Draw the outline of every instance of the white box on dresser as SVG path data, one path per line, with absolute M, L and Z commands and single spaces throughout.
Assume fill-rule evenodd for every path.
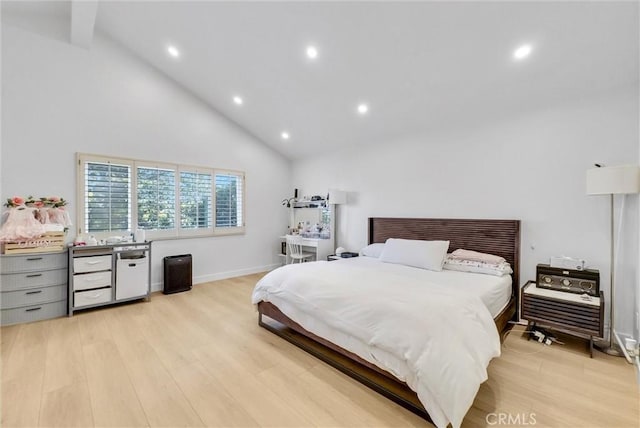
M 1 318 L 0 322 L 3 326 L 14 324 L 41 320 L 63 316 L 67 314 L 68 262 L 67 250 L 61 252 L 49 253 L 35 253 L 0 256 L 0 292 Z

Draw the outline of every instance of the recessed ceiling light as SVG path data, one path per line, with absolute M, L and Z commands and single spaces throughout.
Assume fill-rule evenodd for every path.
M 170 44 L 167 48 L 167 51 L 169 55 L 175 58 L 177 58 L 180 56 L 180 52 L 179 51 L 175 46 L 171 45 Z
M 287 140 L 291 137 L 290 136 L 289 133 L 285 131 L 286 132 L 282 132 L 281 135 L 282 139 Z
M 239 96 L 234 96 L 233 98 L 233 102 L 238 105 L 242 105 L 243 103 L 243 99 Z
M 308 58 L 312 59 L 316 59 L 318 55 L 318 51 L 316 47 L 314 46 L 308 46 L 306 50 L 306 54 Z
M 361 103 L 363 104 L 359 104 L 357 108 L 358 113 L 362 115 L 366 114 L 368 112 L 369 108 L 367 104 Z
M 513 54 L 513 58 L 516 60 L 521 60 L 529 56 L 532 50 L 532 46 L 528 44 L 526 44 L 519 47 L 515 50 Z

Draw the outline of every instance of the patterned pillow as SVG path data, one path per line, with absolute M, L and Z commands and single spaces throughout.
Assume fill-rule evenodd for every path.
M 507 261 L 502 257 L 485 253 L 462 249 L 457 249 L 450 254 L 450 257 L 461 260 L 468 260 L 475 261 L 484 262 L 492 264 L 498 264 Z
M 502 276 L 511 274 L 513 272 L 508 262 L 493 263 L 471 260 L 464 260 L 455 258 L 448 254 L 444 262 L 443 269 L 448 270 L 485 274 L 497 276 Z

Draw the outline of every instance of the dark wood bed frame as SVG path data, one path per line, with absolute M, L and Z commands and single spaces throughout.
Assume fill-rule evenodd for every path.
M 498 255 L 503 257 L 510 263 L 513 270 L 512 295 L 509 303 L 494 319 L 497 328 L 500 333 L 509 327 L 508 321 L 515 318 L 519 295 L 520 220 L 400 218 L 368 218 L 369 243 L 383 243 L 389 238 L 432 240 L 450 240 L 449 252 L 460 248 Z M 259 325 L 299 347 L 413 412 L 431 421 L 429 416 L 416 395 L 405 383 L 400 381 L 392 375 L 352 353 L 308 331 L 280 311 L 275 305 L 264 301 L 258 303 Z

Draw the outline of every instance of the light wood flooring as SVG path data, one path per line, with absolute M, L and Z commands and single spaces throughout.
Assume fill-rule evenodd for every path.
M 77 313 L 72 317 L 2 328 L 2 416 L 2 427 L 71 426 L 176 426 L 275 427 L 327 426 L 335 427 L 431 426 L 423 420 L 258 326 L 256 313 L 249 300 L 252 288 L 261 274 L 195 285 L 193 291 L 167 296 L 157 293 L 149 301 Z M 583 341 L 548 347 L 523 339 L 520 332 L 514 330 L 505 340 L 501 357 L 492 361 L 489 368 L 489 380 L 483 384 L 463 426 L 497 426 L 499 414 L 511 414 L 511 425 L 570 427 L 639 427 L 639 395 L 633 368 L 623 360 L 598 353 L 590 360 Z

